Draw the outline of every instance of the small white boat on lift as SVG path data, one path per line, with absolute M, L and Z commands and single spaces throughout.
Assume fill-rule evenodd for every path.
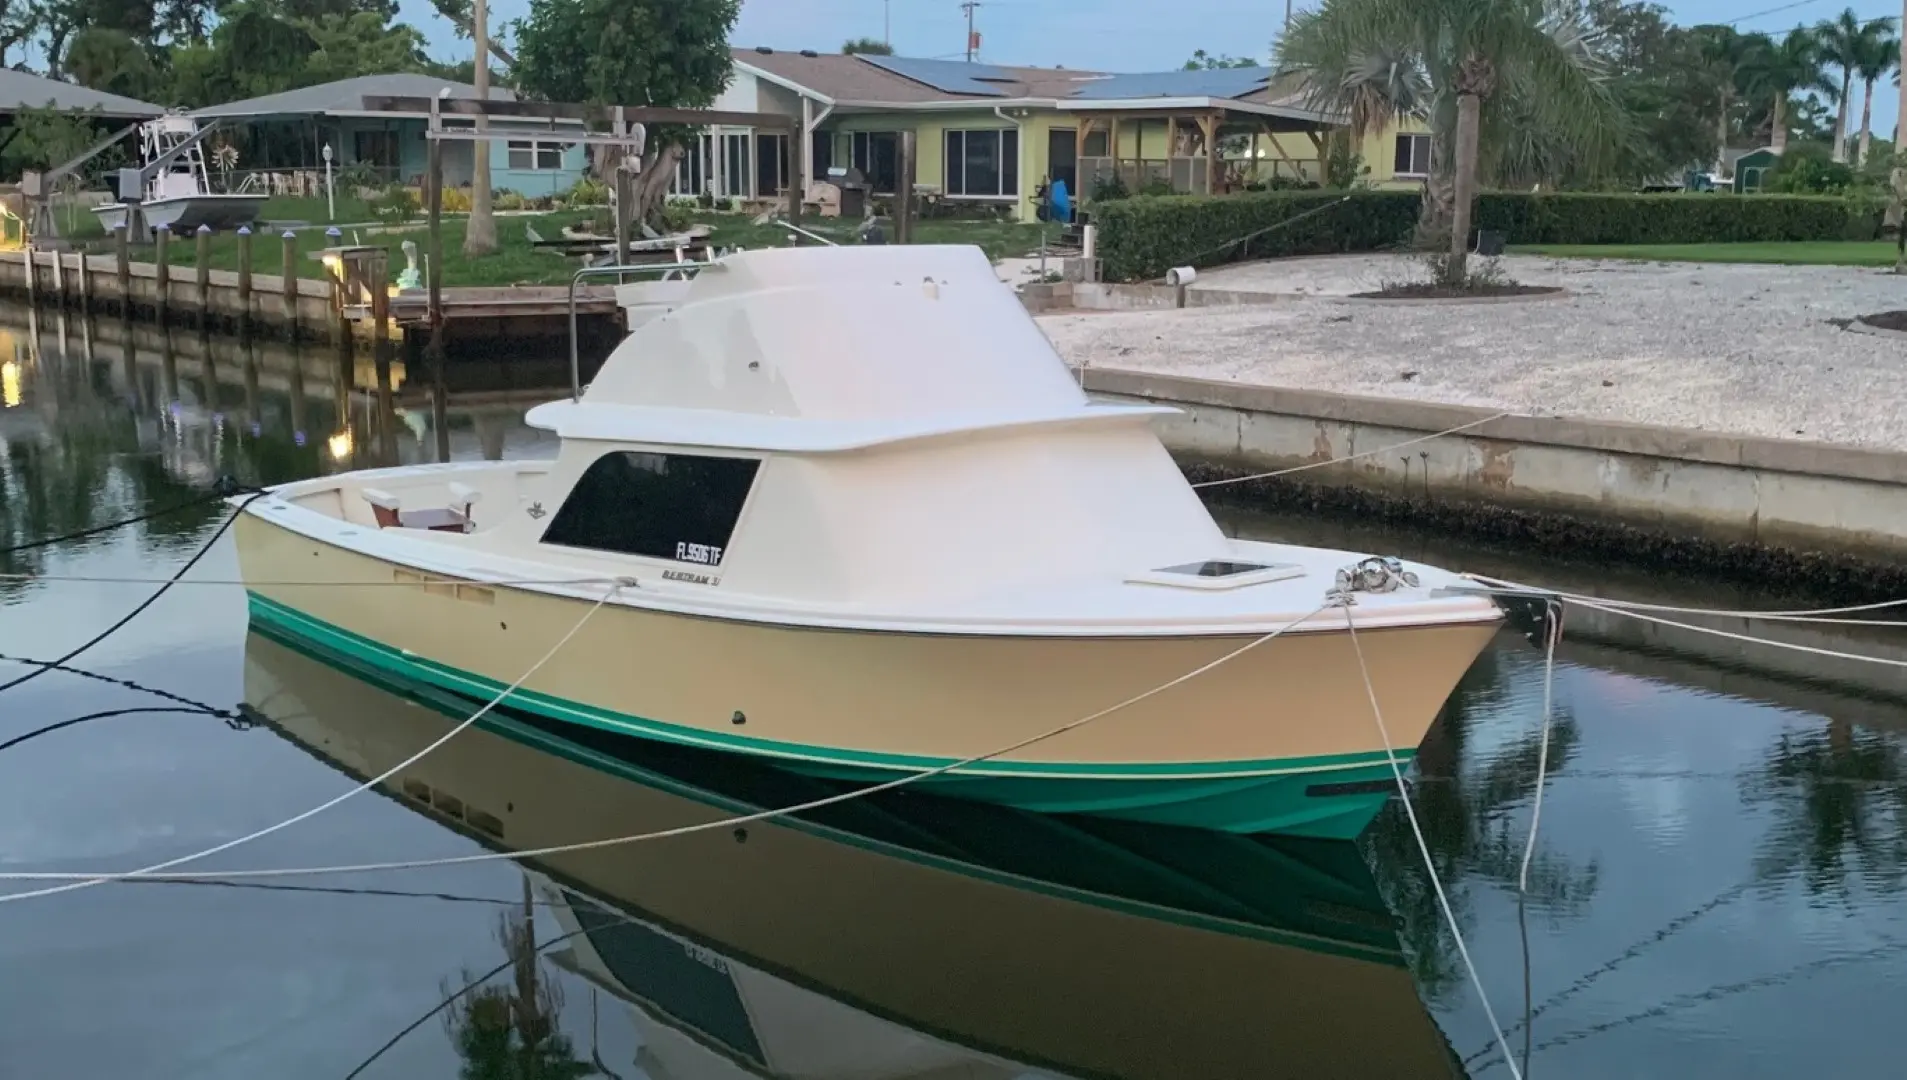
M 1223 534 L 1150 427 L 1167 407 L 1090 402 L 1023 307 L 975 247 L 886 246 L 752 250 L 708 263 L 692 281 L 657 283 L 671 296 L 619 346 L 585 394 L 532 409 L 528 421 L 561 437 L 555 460 L 412 465 L 289 483 L 247 505 L 236 531 L 255 627 L 312 651 L 485 701 L 512 687 L 504 706 L 555 721 L 764 758 L 790 769 L 851 780 L 886 781 L 989 754 L 1178 679 L 1282 627 L 1287 632 L 1174 687 L 1050 739 L 924 780 L 940 792 L 1041 811 L 1089 813 L 1234 831 L 1354 837 L 1395 788 L 1361 669 L 1367 668 L 1398 754 L 1408 758 L 1502 616 L 1449 572 L 1413 565 L 1395 590 L 1354 595 L 1361 663 L 1331 594 L 1358 553 L 1238 540 Z M 574 637 L 525 678 L 537 659 L 573 629 Z
M 139 211 L 149 228 L 165 227 L 175 235 L 192 232 L 203 224 L 220 233 L 256 221 L 267 196 L 259 193 L 213 193 L 201 143 L 195 140 L 200 128 L 190 116 L 167 115 L 140 125 L 141 161 L 149 165 L 185 143 L 192 143 L 148 178 Z M 125 201 L 94 207 L 103 227 L 110 232 L 125 226 L 129 211 Z

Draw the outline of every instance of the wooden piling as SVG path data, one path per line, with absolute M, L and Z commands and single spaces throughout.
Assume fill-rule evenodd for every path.
M 132 302 L 130 264 L 130 246 L 129 229 L 124 223 L 116 228 L 117 239 L 116 248 L 117 263 L 116 268 L 119 288 L 120 308 L 123 317 L 130 318 L 132 314 Z
M 67 305 L 67 297 L 64 274 L 63 257 L 64 253 L 56 249 L 53 253 L 53 284 L 56 306 L 63 311 Z
M 161 326 L 170 326 L 169 288 L 170 280 L 170 258 L 169 254 L 170 230 L 166 224 L 154 226 L 155 246 L 155 274 L 157 287 L 156 300 L 156 319 Z
M 81 251 L 78 256 L 77 261 L 79 310 L 83 316 L 92 316 L 92 274 L 90 266 L 90 256 Z
M 201 329 L 209 328 L 211 316 L 210 253 L 211 228 L 202 223 L 195 232 L 195 252 L 197 324 Z
M 899 244 L 912 243 L 914 233 L 913 222 L 915 212 L 915 184 L 917 165 L 917 145 L 915 132 L 911 131 L 902 131 L 900 145 L 899 175 L 897 179 L 897 191 L 893 208 L 894 232 L 893 242 Z
M 449 438 L 447 426 L 447 390 L 445 362 L 444 320 L 442 306 L 442 254 L 441 231 L 443 174 L 441 139 L 430 139 L 428 149 L 427 195 L 429 216 L 427 281 L 428 295 L 427 314 L 429 333 L 425 354 L 431 382 L 431 409 L 437 461 L 449 462 Z
M 237 232 L 238 254 L 238 281 L 237 290 L 239 309 L 239 331 L 242 336 L 250 336 L 252 325 L 252 231 L 249 226 L 241 226 Z
M 24 279 L 29 309 L 36 307 L 38 302 L 36 281 L 37 275 L 37 262 L 36 253 L 30 245 L 24 249 Z
M 288 229 L 282 235 L 283 313 L 288 336 L 296 338 L 298 331 L 298 280 L 296 272 L 296 234 Z

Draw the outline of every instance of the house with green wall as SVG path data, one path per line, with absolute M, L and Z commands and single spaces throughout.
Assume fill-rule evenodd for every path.
M 720 125 L 705 129 L 678 166 L 672 194 L 748 201 L 776 199 L 793 177 L 824 178 L 831 166 L 858 169 L 878 197 L 898 189 L 903 132 L 914 134 L 916 188 L 926 196 L 1032 221 L 1042 185 L 1060 179 L 1078 197 L 1116 181 L 1129 192 L 1165 188 L 1176 192 L 1218 194 L 1323 178 L 1328 139 L 1339 136 L 1344 119 L 1307 107 L 1295 86 L 1265 67 L 1128 74 L 881 56 L 827 54 L 762 48 L 734 50 L 732 78 L 715 110 L 776 113 L 798 118 L 805 136 L 791 149 L 788 135 Z M 1429 162 L 1429 139 L 1420 128 L 1374 133 L 1358 149 L 1373 185 L 1402 186 L 1421 183 Z

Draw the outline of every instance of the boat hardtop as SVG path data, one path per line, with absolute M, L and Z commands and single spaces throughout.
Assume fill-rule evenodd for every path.
M 1260 632 L 1312 613 L 1321 629 L 1342 629 L 1342 615 L 1319 613 L 1338 573 L 1361 553 L 1237 540 L 1223 533 L 1151 427 L 1179 410 L 1148 403 L 1093 401 L 980 250 L 966 245 L 773 248 L 736 253 L 710 263 L 621 342 L 580 397 L 536 406 L 527 421 L 560 437 L 555 460 L 457 463 L 362 471 L 286 485 L 250 510 L 290 530 L 426 573 L 581 596 L 600 596 L 609 577 L 631 581 L 610 602 L 684 613 L 802 625 L 923 632 L 1124 635 Z M 1457 577 L 1413 564 L 1420 585 L 1358 598 L 1360 626 L 1491 620 L 1498 612 L 1486 600 L 1439 591 Z

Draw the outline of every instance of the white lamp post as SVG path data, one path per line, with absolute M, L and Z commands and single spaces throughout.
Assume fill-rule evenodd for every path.
M 331 145 L 327 142 L 322 147 L 321 154 L 325 169 L 325 182 L 328 211 L 328 220 L 335 221 L 335 194 L 333 180 L 333 151 Z

